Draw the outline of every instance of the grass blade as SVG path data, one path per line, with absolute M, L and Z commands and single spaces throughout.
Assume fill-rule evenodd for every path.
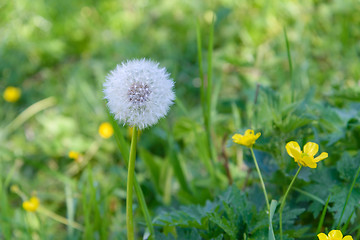
M 288 61 L 290 73 L 291 87 L 291 101 L 294 102 L 295 96 L 295 85 L 293 75 L 293 68 L 291 54 L 290 49 L 290 45 L 288 39 L 286 28 L 284 26 L 283 32 L 284 30 L 284 36 L 286 45 Z
M 278 203 L 276 200 L 272 200 L 270 205 L 269 220 L 269 228 L 268 239 L 271 240 L 276 240 L 275 237 L 272 224 L 272 220 Z

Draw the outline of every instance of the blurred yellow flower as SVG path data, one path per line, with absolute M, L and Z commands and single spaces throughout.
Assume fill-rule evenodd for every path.
M 319 239 L 320 240 L 353 240 L 352 236 L 348 235 L 343 238 L 343 235 L 341 231 L 339 230 L 333 230 L 329 232 L 328 236 L 325 235 L 327 234 L 321 233 L 317 235 Z
M 98 132 L 101 137 L 105 139 L 109 138 L 113 135 L 114 131 L 112 126 L 111 124 L 107 122 L 103 122 L 99 127 Z
M 79 152 L 74 151 L 70 151 L 68 154 L 68 156 L 69 158 L 74 160 L 77 161 L 79 160 L 80 154 Z
M 10 86 L 6 88 L 3 94 L 3 98 L 8 102 L 14 102 L 18 101 L 21 95 L 21 89 L 16 87 Z
M 298 143 L 294 141 L 291 141 L 286 144 L 286 149 L 289 155 L 294 158 L 295 162 L 296 162 L 300 165 L 312 168 L 316 168 L 317 166 L 317 162 L 318 162 L 328 157 L 328 153 L 324 152 L 319 155 L 318 157 L 314 158 L 315 154 L 317 154 L 319 148 L 318 144 L 311 142 L 306 143 L 302 152 L 301 149 Z
M 25 210 L 31 212 L 33 212 L 37 210 L 40 204 L 40 202 L 38 198 L 36 197 L 31 197 L 30 200 L 26 201 L 24 201 L 22 205 Z
M 254 131 L 249 129 L 247 130 L 246 130 L 244 135 L 239 134 L 235 134 L 232 136 L 233 142 L 237 143 L 238 144 L 243 145 L 247 147 L 252 147 L 255 143 L 255 142 L 261 135 L 261 133 L 256 133 L 258 134 L 254 135 Z

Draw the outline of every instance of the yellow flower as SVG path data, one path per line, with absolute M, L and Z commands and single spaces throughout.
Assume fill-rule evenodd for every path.
M 302 152 L 301 149 L 298 143 L 294 141 L 293 141 L 286 143 L 286 149 L 289 155 L 294 158 L 295 162 L 296 162 L 300 165 L 312 168 L 316 168 L 317 166 L 317 162 L 318 162 L 328 157 L 328 153 L 324 152 L 319 155 L 318 157 L 314 158 L 315 154 L 317 154 L 319 148 L 318 144 L 311 142 L 306 143 Z
M 18 101 L 21 95 L 21 89 L 16 87 L 10 86 L 6 88 L 3 94 L 3 98 L 8 102 L 14 102 Z
M 243 145 L 247 147 L 252 147 L 255 142 L 261 135 L 261 133 L 256 133 L 258 134 L 254 135 L 254 131 L 249 129 L 247 130 L 246 130 L 244 135 L 239 134 L 235 134 L 232 136 L 233 142 L 237 143 L 238 144 Z
M 101 137 L 105 139 L 109 138 L 113 135 L 114 131 L 113 128 L 111 124 L 107 122 L 102 123 L 99 127 L 98 132 Z
M 328 236 L 325 235 L 327 234 L 321 233 L 317 235 L 319 239 L 320 240 L 353 240 L 352 236 L 348 235 L 343 238 L 343 235 L 340 230 L 333 230 L 329 232 Z
M 80 153 L 75 151 L 71 151 L 68 153 L 68 157 L 76 161 L 78 161 L 79 157 L 80 157 Z
M 38 198 L 36 197 L 31 197 L 30 200 L 26 201 L 24 201 L 22 205 L 25 210 L 31 212 L 33 212 L 37 210 L 40 204 L 40 202 Z

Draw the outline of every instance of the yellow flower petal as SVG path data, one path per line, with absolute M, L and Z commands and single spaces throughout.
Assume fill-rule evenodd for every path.
M 25 210 L 31 212 L 32 212 L 36 211 L 40 204 L 40 202 L 38 198 L 36 197 L 31 197 L 30 200 L 26 201 L 24 201 L 22 205 Z
M 352 236 L 348 235 L 344 237 L 343 240 L 353 240 Z
M 302 159 L 304 163 L 304 167 L 305 166 L 312 168 L 316 168 L 317 166 L 316 162 L 314 162 L 313 158 L 309 156 L 304 156 Z
M 316 162 L 318 162 L 328 157 L 328 153 L 324 152 L 322 153 L 317 157 L 313 160 Z
M 111 124 L 107 122 L 102 123 L 99 127 L 98 132 L 101 137 L 105 139 L 109 138 L 113 135 L 114 131 L 113 128 Z
M 327 236 L 325 235 L 327 234 L 321 233 L 316 236 L 320 239 L 318 240 L 329 240 Z
M 257 140 L 261 135 L 260 131 L 259 133 L 256 134 L 254 140 Z
M 329 236 L 331 240 L 341 240 L 343 239 L 343 235 L 340 230 L 333 230 L 329 232 L 328 236 Z
M 232 136 L 233 142 L 240 144 L 241 144 L 241 140 L 243 136 L 240 134 L 235 134 Z
M 3 99 L 4 97 L 5 101 L 14 103 L 15 102 L 19 100 L 21 96 L 21 89 L 16 87 L 10 86 L 6 88 L 3 94 Z
M 254 135 L 254 131 L 250 129 L 248 129 L 246 130 L 244 135 L 247 136 Z
M 68 157 L 75 160 L 79 158 L 80 154 L 78 152 L 74 151 L 71 151 L 68 153 Z
M 304 149 L 304 153 L 306 153 L 311 156 L 313 157 L 317 152 L 318 152 L 319 148 L 318 144 L 311 142 L 309 142 L 305 144 Z
M 300 147 L 298 143 L 294 141 L 293 141 L 286 143 L 286 149 L 287 151 L 290 156 L 296 159 L 299 159 L 301 156 L 301 151 Z
M 247 147 L 252 147 L 255 143 L 255 142 L 261 135 L 261 133 L 256 133 L 258 134 L 254 135 L 254 131 L 250 129 L 249 129 L 247 130 L 246 130 L 244 135 L 239 134 L 235 134 L 232 136 L 233 142 L 237 143 L 238 144 L 243 145 Z

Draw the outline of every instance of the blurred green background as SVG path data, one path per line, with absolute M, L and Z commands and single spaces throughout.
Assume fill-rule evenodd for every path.
M 111 229 L 110 235 L 115 239 L 125 234 L 125 214 L 126 169 L 114 138 L 103 140 L 98 135 L 98 126 L 108 118 L 102 91 L 102 84 L 108 72 L 124 60 L 136 58 L 151 58 L 167 68 L 175 82 L 177 101 L 166 119 L 161 120 L 160 124 L 141 133 L 139 151 L 138 175 L 153 215 L 160 205 L 198 203 L 203 203 L 228 185 L 225 174 L 221 174 L 219 185 L 215 190 L 208 191 L 207 173 L 202 167 L 204 163 L 198 158 L 206 158 L 205 137 L 201 119 L 200 85 L 196 39 L 196 24 L 198 20 L 202 35 L 203 54 L 206 61 L 210 23 L 215 13 L 213 64 L 213 117 L 215 145 L 220 153 L 230 135 L 241 128 L 261 128 L 265 137 L 279 132 L 282 140 L 296 135 L 293 130 L 312 120 L 284 129 L 276 125 L 276 116 L 271 116 L 271 107 L 278 108 L 283 103 L 290 103 L 290 92 L 294 90 L 296 101 L 304 98 L 310 92 L 313 100 L 337 107 L 348 107 L 347 99 L 359 101 L 360 69 L 360 2 L 355 0 L 304 1 L 230 0 L 197 1 L 189 0 L 118 0 L 88 1 L 52 0 L 48 1 L 2 0 L 0 4 L 0 93 L 10 86 L 19 87 L 22 92 L 20 100 L 12 104 L 0 98 L 0 145 L 1 177 L 3 181 L 2 198 L 0 237 L 6 227 L 21 239 L 29 236 L 21 207 L 21 199 L 10 191 L 10 186 L 16 183 L 27 195 L 37 192 L 42 204 L 58 214 L 84 222 L 87 207 L 81 196 L 85 196 L 87 187 L 96 187 L 100 215 L 110 209 L 107 221 L 94 223 L 94 229 Z M 167 151 L 169 135 L 176 140 L 174 148 L 192 186 L 200 190 L 191 198 L 174 179 L 166 160 L 171 154 Z M 60 239 L 66 236 L 79 237 L 80 233 L 68 234 L 64 226 L 38 217 L 31 227 L 40 239 Z M 52 96 L 48 106 L 14 128 L 14 119 L 31 105 Z M 76 151 L 90 158 L 89 164 L 78 172 L 69 175 L 69 169 L 74 163 L 68 156 L 69 151 Z M 229 149 L 234 180 L 239 186 L 244 182 L 246 171 L 239 171 L 235 149 Z M 293 76 L 291 79 L 284 33 L 284 27 L 287 31 L 293 66 Z M 257 86 L 261 86 L 264 99 L 255 112 L 254 104 Z M 271 103 L 266 94 L 272 95 L 274 90 L 280 103 Z M 129 141 L 129 131 L 126 126 L 119 125 L 124 136 Z M 164 179 L 173 179 L 171 188 L 163 187 Z M 153 178 L 158 171 L 164 171 L 157 180 Z M 315 115 L 319 116 L 325 112 L 316 111 Z M 165 168 L 156 169 L 165 162 Z M 142 213 L 137 209 L 139 220 Z

